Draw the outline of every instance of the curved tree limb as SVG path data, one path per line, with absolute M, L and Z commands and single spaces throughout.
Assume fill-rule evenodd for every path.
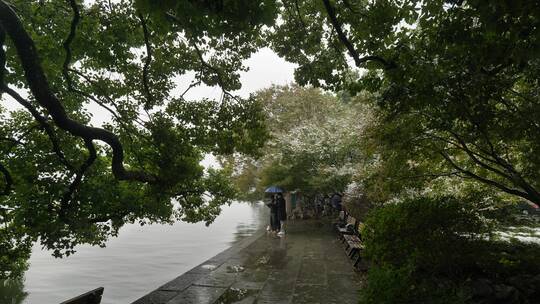
M 143 75 L 142 73 L 143 80 L 143 87 L 146 95 L 147 101 L 147 105 L 145 110 L 149 110 L 150 106 L 154 99 L 150 90 L 149 85 L 149 69 L 152 59 L 153 52 L 152 47 L 150 41 L 150 35 L 144 16 L 140 13 L 138 13 L 138 17 L 141 23 L 145 44 L 147 54 L 143 68 Z
M 478 154 L 471 150 L 465 141 L 459 136 L 455 133 L 451 131 L 447 131 L 458 141 L 459 144 L 456 144 L 456 148 L 457 147 L 466 153 L 469 157 L 471 159 L 477 164 L 487 170 L 497 174 L 506 179 L 507 179 L 512 182 L 513 181 L 511 176 L 505 172 L 502 171 L 497 168 L 493 167 L 482 161 L 477 157 Z
M 0 91 L 5 92 L 13 98 L 20 104 L 27 109 L 45 132 L 48 136 L 52 145 L 53 150 L 63 164 L 70 170 L 74 170 L 74 168 L 69 162 L 66 158 L 60 146 L 60 144 L 55 132 L 51 125 L 48 122 L 47 118 L 41 115 L 37 109 L 31 103 L 26 100 L 15 91 L 4 84 L 0 84 Z
M 511 162 L 502 158 L 497 152 L 494 145 L 490 139 L 486 131 L 477 124 L 475 124 L 480 133 L 482 134 L 490 149 L 490 155 L 494 158 L 496 163 L 507 171 L 508 171 L 512 181 L 517 185 L 533 196 L 540 198 L 540 192 L 533 187 L 529 182 L 527 182 L 520 172 L 514 167 Z
M 456 132 L 448 131 L 457 142 L 452 141 L 435 135 L 428 135 L 433 139 L 441 141 L 451 145 L 456 149 L 465 152 L 471 161 L 475 164 L 485 169 L 490 172 L 494 173 L 514 186 L 523 190 L 523 193 L 527 193 L 527 199 L 534 200 L 531 198 L 536 198 L 536 200 L 540 200 L 540 196 L 536 190 L 522 178 L 520 174 L 515 170 L 511 170 L 506 166 L 508 165 L 513 169 L 513 167 L 505 162 L 499 156 L 488 153 L 489 157 L 481 154 L 472 150 L 462 137 L 460 137 Z M 489 180 L 485 178 L 479 179 L 477 175 L 472 175 L 463 171 L 462 172 L 483 182 L 494 186 L 508 193 L 514 194 L 516 193 L 509 192 L 494 184 L 484 180 Z M 448 154 L 445 154 L 449 157 L 443 157 L 456 169 L 457 164 L 451 160 Z M 494 164 L 490 166 L 487 162 Z M 523 195 L 518 195 L 520 196 L 525 198 Z M 488 152 L 483 151 L 484 154 Z
M 514 189 L 509 188 L 497 182 L 480 176 L 476 174 L 457 165 L 446 152 L 439 152 L 440 155 L 453 167 L 457 170 L 483 183 L 496 187 L 504 192 L 524 198 L 532 202 L 538 201 L 538 198 L 532 196 L 525 192 Z
M 123 118 L 121 112 L 118 108 L 118 106 L 113 99 L 106 95 L 105 89 L 98 84 L 89 76 L 75 69 L 69 68 L 70 72 L 74 73 L 83 79 L 95 88 L 99 90 L 102 95 L 106 102 L 110 103 L 114 109 L 114 110 L 96 97 L 82 91 L 74 88 L 70 89 L 74 92 L 84 97 L 93 101 L 100 106 L 109 112 L 119 123 L 123 124 L 124 116 Z M 145 122 L 139 119 L 133 119 L 134 122 L 145 128 Z
M 63 196 L 61 202 L 60 216 L 63 217 L 67 208 L 68 208 L 69 202 L 73 197 L 74 194 L 78 189 L 87 170 L 90 168 L 97 158 L 97 153 L 94 145 L 91 140 L 85 140 L 85 145 L 88 151 L 89 151 L 89 155 L 85 162 L 81 166 L 77 171 L 74 179 Z
M 71 44 L 75 38 L 76 34 L 76 30 L 81 18 L 80 12 L 75 0 L 68 0 L 73 12 L 73 16 L 68 36 L 64 42 L 63 47 L 65 51 L 65 56 L 62 73 L 67 85 L 69 91 L 73 92 L 93 101 L 100 106 L 109 112 L 112 116 L 116 118 L 119 123 L 127 130 L 127 129 L 124 125 L 123 120 L 118 114 L 104 103 L 97 98 L 76 88 L 70 75 L 69 76 L 69 72 L 73 72 L 87 80 L 92 84 L 94 83 L 87 77 L 83 74 L 75 70 L 70 68 L 72 57 Z M 114 101 L 113 103 L 109 98 L 109 102 L 114 105 Z
M 471 122 L 481 134 L 484 140 L 489 146 L 489 151 L 481 151 L 484 153 L 491 156 L 494 159 L 492 160 L 488 158 L 488 160 L 497 165 L 501 167 L 507 172 L 509 173 L 509 177 L 507 177 L 513 184 L 519 187 L 528 193 L 533 197 L 540 199 L 540 193 L 528 182 L 525 179 L 517 169 L 513 166 L 511 162 L 504 159 L 500 156 L 490 138 L 486 129 L 475 119 L 468 110 L 465 113 Z M 465 145 L 465 141 L 461 140 L 462 145 Z M 451 133 L 458 139 L 457 134 Z M 477 161 L 473 159 L 475 162 Z
M 75 37 L 76 33 L 76 29 L 80 21 L 80 13 L 77 5 L 75 0 L 68 0 L 73 12 L 73 16 L 70 27 L 70 31 L 66 39 L 63 44 L 63 47 L 65 51 L 66 56 L 63 64 L 63 68 L 62 72 L 65 79 L 69 88 L 73 88 L 73 82 L 70 76 L 68 71 L 72 56 L 72 54 L 70 46 Z
M 365 63 L 369 61 L 373 61 L 380 62 L 387 70 L 396 66 L 392 63 L 387 61 L 383 58 L 379 56 L 371 55 L 361 57 L 343 31 L 341 25 L 338 20 L 336 14 L 334 7 L 331 4 L 329 0 L 322 0 L 324 4 L 327 13 L 330 21 L 336 32 L 340 40 L 346 47 L 350 55 L 354 59 L 356 67 L 361 67 Z
M 126 169 L 123 164 L 124 158 L 124 150 L 117 136 L 111 132 L 104 129 L 87 126 L 69 118 L 63 106 L 57 97 L 52 92 L 47 79 L 39 61 L 39 57 L 34 42 L 24 28 L 18 16 L 4 0 L 0 0 L 0 23 L 13 42 L 25 73 L 25 77 L 32 93 L 36 99 L 36 101 L 48 111 L 57 126 L 75 136 L 80 137 L 86 140 L 99 140 L 108 144 L 112 150 L 112 171 L 115 177 L 120 180 L 130 180 L 144 182 L 157 182 L 157 177 L 140 171 L 131 171 Z
M 61 161 L 68 169 L 72 170 L 73 168 L 66 158 L 60 147 L 59 141 L 53 129 L 48 123 L 46 118 L 40 114 L 38 110 L 29 102 L 27 101 L 15 91 L 10 88 L 4 84 L 4 80 L 6 57 L 3 47 L 5 41 L 6 35 L 4 28 L 0 24 L 0 93 L 5 92 L 13 98 L 20 104 L 26 108 L 32 115 L 40 125 L 47 134 L 53 146 L 53 150 L 58 157 Z

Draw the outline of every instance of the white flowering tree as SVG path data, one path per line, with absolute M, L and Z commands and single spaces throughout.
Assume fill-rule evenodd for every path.
M 356 170 L 360 155 L 360 140 L 363 127 L 370 113 L 359 101 L 361 97 L 352 99 L 346 96 L 337 96 L 325 93 L 318 89 L 293 86 L 284 87 L 273 87 L 258 93 L 257 97 L 267 113 L 267 124 L 271 134 L 271 138 L 263 149 L 263 155 L 258 159 L 236 157 L 227 159 L 229 164 L 234 163 L 237 184 L 247 197 L 260 198 L 265 187 L 269 185 L 279 185 L 288 190 L 300 190 L 308 196 L 344 190 Z

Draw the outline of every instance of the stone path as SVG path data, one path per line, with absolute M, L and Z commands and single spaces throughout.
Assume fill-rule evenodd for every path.
M 238 243 L 232 247 L 175 279 L 135 302 L 133 304 L 220 304 L 240 303 L 244 304 L 283 303 L 334 303 L 345 304 L 358 302 L 358 291 L 361 277 L 353 268 L 329 223 L 315 220 L 297 221 L 288 223 L 287 235 L 281 238 L 262 232 Z

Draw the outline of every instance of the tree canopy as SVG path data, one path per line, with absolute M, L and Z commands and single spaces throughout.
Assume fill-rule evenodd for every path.
M 465 178 L 470 178 L 504 192 L 538 203 L 540 199 L 538 187 L 538 125 L 534 118 L 538 116 L 538 71 L 540 40 L 540 4 L 529 1 L 374 1 L 323 1 L 292 2 L 283 6 L 284 23 L 277 26 L 272 36 L 275 49 L 288 60 L 300 64 L 295 76 L 301 85 L 309 84 L 334 90 L 346 88 L 351 91 L 367 90 L 376 94 L 376 102 L 385 122 L 395 125 L 394 137 L 388 136 L 391 141 L 407 142 L 410 146 L 407 152 L 409 158 L 426 154 L 436 162 L 445 162 L 440 174 L 454 173 Z M 356 66 L 364 71 L 357 77 L 350 70 L 349 55 Z
M 10 111 L 4 107 L 0 108 L 1 189 L 0 204 L 1 233 L 0 248 L 0 277 L 21 273 L 18 267 L 28 256 L 31 243 L 36 240 L 59 256 L 72 253 L 75 245 L 82 243 L 101 245 L 125 223 L 130 222 L 211 221 L 220 213 L 220 206 L 233 198 L 234 192 L 223 170 L 204 170 L 200 163 L 206 153 L 227 154 L 235 152 L 253 155 L 264 142 L 266 135 L 259 104 L 254 99 L 242 99 L 229 92 L 240 87 L 238 72 L 242 70 L 241 63 L 260 46 L 255 36 L 269 17 L 254 13 L 248 21 L 234 15 L 235 10 L 225 12 L 210 2 L 203 4 L 185 1 L 183 8 L 193 11 L 189 15 L 159 14 L 154 11 L 153 2 L 109 1 L 0 1 L 0 83 L 3 100 L 10 98 L 20 105 L 20 110 Z M 223 91 L 221 100 L 186 100 L 184 90 L 200 83 L 219 86 Z M 112 117 L 102 126 L 91 126 L 90 104 L 98 106 Z M 176 78 L 189 72 L 194 73 L 194 83 L 177 85 Z M 215 23 L 206 23 L 207 16 L 213 16 Z
M 58 255 L 71 253 L 77 243 L 101 244 L 127 221 L 211 221 L 219 212 L 219 207 L 234 196 L 225 170 L 205 170 L 198 164 L 205 153 L 257 155 L 269 133 L 259 98 L 240 99 L 233 92 L 240 87 L 239 72 L 246 69 L 241 62 L 262 47 L 269 47 L 289 61 L 299 65 L 294 74 L 299 85 L 323 88 L 330 91 L 368 94 L 375 110 L 377 143 L 370 162 L 407 176 L 450 175 L 478 183 L 517 198 L 539 203 L 540 142 L 539 123 L 540 5 L 537 1 L 385 0 L 328 0 L 312 1 L 242 0 L 92 1 L 60 0 L 42 1 L 0 0 L 0 89 L 3 97 L 17 101 L 22 110 L 12 111 L 0 107 L 1 234 L 2 276 L 11 274 L 14 258 L 26 256 L 31 241 L 39 240 Z M 221 87 L 222 99 L 187 101 L 175 79 L 189 72 L 194 73 L 194 82 L 183 86 L 190 88 L 202 83 Z M 92 126 L 88 104 L 96 104 L 112 116 L 104 126 Z M 308 145 L 296 159 L 329 156 L 309 154 Z M 344 122 L 326 121 L 333 129 L 340 129 Z M 390 185 L 385 175 L 383 186 Z

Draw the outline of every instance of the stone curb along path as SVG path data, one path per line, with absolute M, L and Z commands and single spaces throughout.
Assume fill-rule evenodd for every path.
M 231 247 L 134 302 L 133 304 L 220 304 L 240 303 L 244 304 L 281 303 L 334 303 L 338 304 L 357 303 L 361 279 L 361 275 L 354 271 L 351 263 L 328 222 L 313 220 L 288 222 L 287 236 L 281 237 L 270 235 L 263 231 L 236 243 Z

